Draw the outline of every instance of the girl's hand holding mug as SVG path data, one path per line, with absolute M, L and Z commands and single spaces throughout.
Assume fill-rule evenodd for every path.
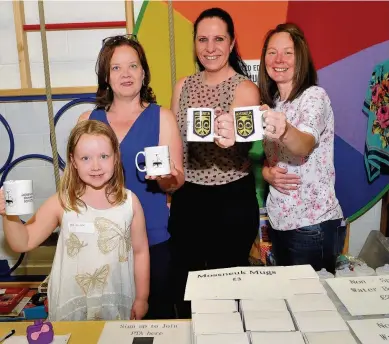
M 1 216 L 5 216 L 6 215 L 5 208 L 5 206 L 6 204 L 4 195 L 3 186 L 0 190 L 0 214 Z

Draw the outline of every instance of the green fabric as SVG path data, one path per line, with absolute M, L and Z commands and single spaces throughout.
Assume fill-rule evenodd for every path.
M 259 207 L 263 207 L 268 190 L 267 182 L 263 179 L 262 172 L 265 156 L 263 148 L 263 141 L 255 141 L 252 146 L 249 152 L 249 156 L 252 162 L 252 169 L 255 177 L 256 187 L 256 193 Z

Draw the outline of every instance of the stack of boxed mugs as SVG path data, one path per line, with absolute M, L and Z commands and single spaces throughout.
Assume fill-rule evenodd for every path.
M 265 267 L 235 268 L 214 270 L 217 277 L 212 277 L 212 271 L 190 273 L 189 281 L 195 284 L 197 288 L 187 288 L 188 294 L 196 297 L 191 298 L 192 310 L 192 326 L 193 344 L 341 344 L 357 344 L 349 328 L 325 290 L 316 273 L 310 266 L 295 266 L 293 267 L 278 267 L 274 269 L 277 274 L 285 277 L 281 279 L 271 274 L 259 276 L 257 282 L 255 271 L 269 271 Z M 240 284 L 240 288 L 234 290 L 241 296 L 236 298 L 222 297 L 227 295 L 228 283 L 240 283 L 245 281 L 256 284 L 258 289 L 255 296 L 251 291 L 251 286 L 246 284 Z M 212 278 L 218 278 L 218 283 L 213 282 L 213 287 L 207 283 L 205 273 L 209 276 L 209 281 L 216 281 Z M 285 285 L 277 289 L 277 284 L 284 280 Z M 264 287 L 265 283 L 273 287 L 272 291 Z M 206 299 L 201 299 L 201 294 L 208 294 Z M 279 293 L 279 290 L 288 290 L 288 293 Z M 211 298 L 210 288 L 216 296 Z M 203 289 L 206 285 L 210 289 Z M 194 289 L 198 291 L 194 296 Z M 247 294 L 247 298 L 242 297 Z
M 192 322 L 193 344 L 213 344 L 217 343 L 230 344 L 250 344 L 248 336 L 244 330 L 243 323 L 238 308 L 238 302 L 234 300 L 191 300 L 192 312 Z

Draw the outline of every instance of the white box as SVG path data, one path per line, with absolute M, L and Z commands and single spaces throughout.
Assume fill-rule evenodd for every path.
M 308 264 L 304 265 L 284 266 L 284 272 L 285 276 L 289 279 L 307 279 L 311 278 L 315 279 L 319 279 L 318 275 L 311 265 Z
M 232 333 L 230 334 L 218 334 L 198 335 L 196 338 L 196 343 L 194 344 L 250 344 L 249 338 L 247 333 Z
M 243 320 L 246 331 L 265 332 L 280 332 L 294 331 L 296 330 L 293 321 L 289 312 L 287 311 L 278 311 L 274 312 L 264 311 L 245 311 Z
M 309 312 L 298 312 L 292 313 L 298 327 L 300 331 L 305 333 L 310 332 L 320 332 L 343 331 L 348 331 L 348 326 L 337 311 L 311 311 Z
M 199 300 L 191 300 L 191 307 L 192 313 L 232 313 L 238 311 L 237 302 L 234 300 L 203 300 L 197 299 Z
M 306 311 L 335 311 L 337 310 L 335 306 L 329 297 L 325 294 L 301 294 L 299 295 L 294 295 L 287 299 L 287 302 L 292 313 Z
M 210 314 L 196 313 L 192 315 L 192 323 L 193 331 L 195 335 L 206 334 L 213 334 L 244 333 L 243 325 L 239 312 L 233 313 L 218 313 Z
M 251 344 L 305 344 L 302 334 L 297 331 L 295 332 L 251 332 L 250 335 L 251 340 Z
M 349 331 L 336 331 L 332 332 L 325 332 L 307 333 L 306 332 L 305 337 L 307 341 L 307 344 L 357 344 L 357 342 Z
M 291 279 L 289 280 L 290 284 L 291 292 L 293 295 L 304 294 L 326 294 L 326 291 L 319 279 L 309 278 L 305 278 L 307 279 Z
M 287 311 L 287 307 L 284 299 L 269 299 L 259 300 L 247 299 L 243 299 L 239 301 L 239 309 L 242 314 L 242 312 L 251 311 Z

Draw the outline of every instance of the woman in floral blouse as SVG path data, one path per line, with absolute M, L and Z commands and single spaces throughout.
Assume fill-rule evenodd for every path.
M 336 259 L 343 247 L 346 231 L 342 220 L 343 216 L 341 208 L 335 194 L 335 172 L 333 159 L 334 143 L 334 117 L 329 97 L 324 89 L 317 86 L 317 76 L 304 34 L 295 24 L 279 24 L 267 34 L 262 52 L 259 76 L 259 86 L 263 105 L 261 110 L 269 110 L 264 113 L 265 131 L 264 147 L 267 161 L 262 175 L 270 183 L 270 191 L 266 202 L 269 218 L 273 228 L 272 236 L 273 250 L 277 265 L 311 264 L 316 271 L 324 267 L 329 271 L 334 271 Z

